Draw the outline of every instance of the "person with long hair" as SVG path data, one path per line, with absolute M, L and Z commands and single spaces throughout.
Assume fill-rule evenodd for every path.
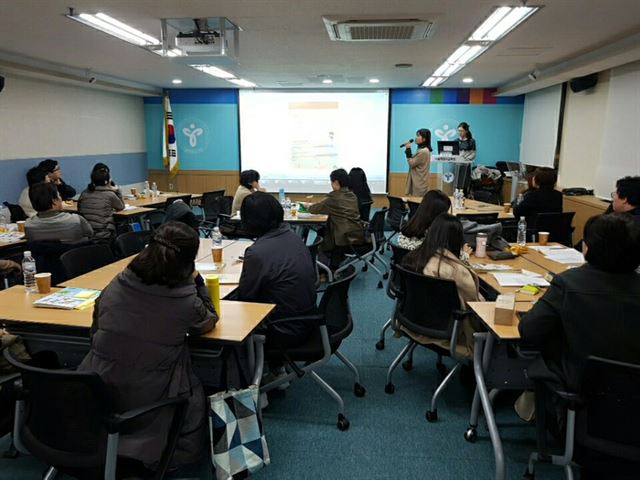
M 479 281 L 477 275 L 460 258 L 463 251 L 464 244 L 462 224 L 457 217 L 442 213 L 434 219 L 420 247 L 404 256 L 402 266 L 409 270 L 433 277 L 455 281 L 461 306 L 465 306 L 467 302 L 482 300 L 479 290 Z M 463 322 L 463 327 L 459 336 L 457 348 L 459 354 L 471 359 L 473 351 L 473 332 L 480 330 L 480 326 L 469 319 Z M 408 331 L 404 331 L 420 344 L 433 344 L 449 349 L 449 341 L 433 338 Z
M 415 213 L 402 228 L 398 240 L 398 245 L 407 250 L 414 250 L 421 245 L 428 229 L 436 217 L 441 214 L 449 211 L 451 207 L 451 202 L 448 196 L 440 190 L 430 190 L 424 196 Z
M 349 186 L 351 191 L 357 196 L 361 219 L 368 222 L 371 207 L 372 197 L 366 174 L 362 168 L 355 167 L 350 170 L 349 175 Z
M 409 167 L 405 191 L 406 195 L 411 196 L 418 196 L 423 197 L 428 190 L 431 155 L 431 133 L 429 129 L 424 128 L 417 130 L 415 141 L 417 148 L 416 154 L 412 154 L 411 145 L 410 141 L 404 145 L 405 149 L 405 153 Z
M 194 267 L 200 239 L 193 229 L 182 223 L 172 222 L 161 225 L 151 236 L 148 246 L 133 259 L 126 268 L 110 282 L 95 302 L 91 332 L 91 348 L 78 370 L 95 372 L 100 375 L 118 409 L 124 411 L 172 397 L 184 396 L 188 398 L 187 412 L 173 459 L 175 465 L 197 462 L 204 452 L 207 441 L 207 423 L 205 395 L 200 381 L 192 369 L 187 335 L 198 336 L 214 328 L 218 317 L 203 279 Z M 152 469 L 160 460 L 171 424 L 173 412 L 168 408 L 145 417 L 130 430 L 120 435 L 119 454 L 138 461 Z
M 460 154 L 465 160 L 472 161 L 476 158 L 476 141 L 471 133 L 469 124 L 466 122 L 461 122 L 458 126 L 457 130 L 459 138 L 459 146 Z
M 516 218 L 524 216 L 528 223 L 533 224 L 538 213 L 561 213 L 563 210 L 563 196 L 561 192 L 555 189 L 557 178 L 557 173 L 554 169 L 546 167 L 540 167 L 533 173 L 532 182 L 533 189 L 529 190 L 523 197 L 522 201 L 518 202 L 513 208 L 513 213 Z
M 94 239 L 109 241 L 114 239 L 116 235 L 116 228 L 113 213 L 124 210 L 125 206 L 120 190 L 114 186 L 108 168 L 93 168 L 91 175 L 91 181 L 86 190 L 82 192 L 78 201 L 78 212 L 85 217 L 94 230 Z
M 232 205 L 231 214 L 234 215 L 241 210 L 243 200 L 249 195 L 260 190 L 259 179 L 260 181 L 260 174 L 255 170 L 246 170 L 241 172 L 240 177 L 240 183 L 235 193 Z

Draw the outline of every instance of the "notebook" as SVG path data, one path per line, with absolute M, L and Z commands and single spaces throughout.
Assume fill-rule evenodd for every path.
M 71 310 L 76 309 L 81 310 L 93 306 L 95 300 L 101 292 L 97 290 L 78 288 L 64 288 L 64 289 L 37 300 L 32 304 L 37 307 Z

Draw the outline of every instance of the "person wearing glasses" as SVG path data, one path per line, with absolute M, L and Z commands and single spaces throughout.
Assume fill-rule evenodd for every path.
M 609 213 L 611 211 L 621 213 L 626 213 L 632 215 L 636 220 L 640 220 L 640 176 L 628 176 L 620 179 L 616 182 L 616 190 L 611 193 L 612 202 Z
M 47 159 L 41 162 L 40 162 L 38 166 L 44 169 L 47 173 L 48 178 L 50 182 L 56 185 L 61 199 L 64 201 L 71 199 L 76 195 L 76 190 L 71 186 L 65 183 L 62 179 L 62 172 L 59 163 L 55 160 Z

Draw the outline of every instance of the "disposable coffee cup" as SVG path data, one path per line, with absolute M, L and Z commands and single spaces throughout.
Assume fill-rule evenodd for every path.
M 35 277 L 37 288 L 39 293 L 43 294 L 50 293 L 51 289 L 51 273 L 35 273 Z
M 539 233 L 538 231 L 538 240 L 539 244 L 543 246 L 547 244 L 549 237 L 549 232 L 544 232 L 540 231 Z
M 133 187 L 135 188 L 131 188 L 131 194 L 135 197 L 137 197 L 138 193 L 137 192 L 137 188 Z
M 509 213 L 511 208 L 511 203 L 505 203 L 504 202 L 503 207 L 505 213 Z
M 212 252 L 213 262 L 216 263 L 222 263 L 223 255 L 223 251 L 222 247 L 214 247 L 212 248 Z
M 25 226 L 26 222 L 24 221 L 18 221 L 16 222 L 18 231 L 24 233 L 25 231 Z

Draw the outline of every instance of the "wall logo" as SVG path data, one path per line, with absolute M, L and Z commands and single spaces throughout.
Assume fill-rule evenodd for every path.
M 454 126 L 458 123 L 454 120 L 448 119 L 438 123 L 436 128 L 432 129 L 437 140 L 444 141 L 450 141 L 455 139 L 457 135 L 457 130 Z
M 179 143 L 181 150 L 187 153 L 194 154 L 202 153 L 207 148 L 210 138 L 208 128 L 205 122 L 204 122 L 199 119 L 192 118 L 180 123 L 179 130 L 182 134 L 183 141 Z

